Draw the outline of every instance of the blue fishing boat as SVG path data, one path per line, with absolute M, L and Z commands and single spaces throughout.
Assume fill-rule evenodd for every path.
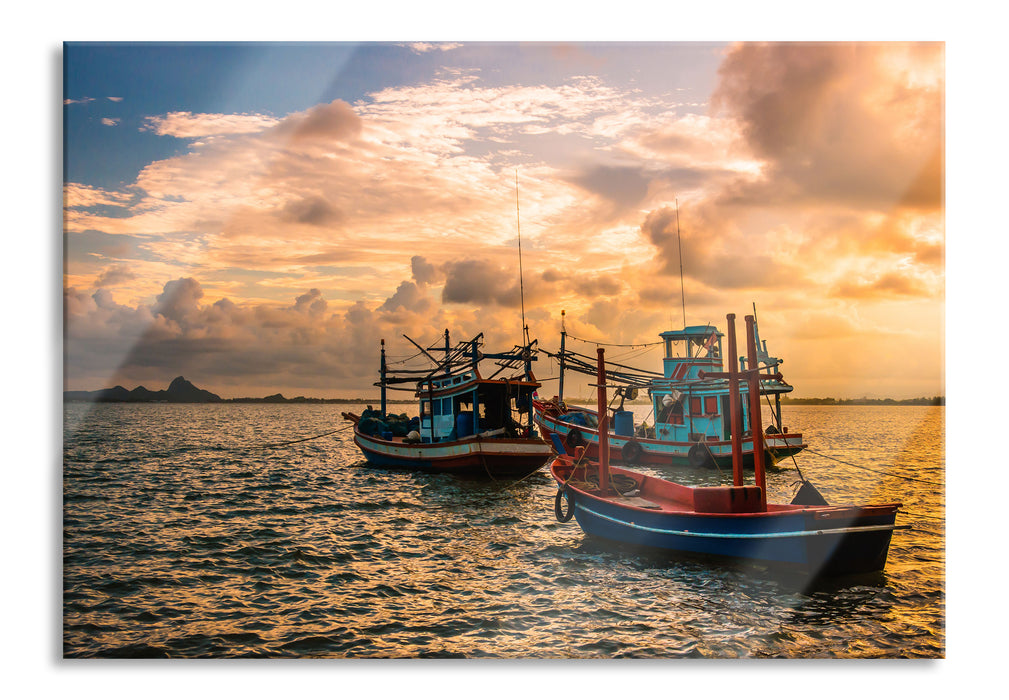
M 382 390 L 380 410 L 369 408 L 360 415 L 348 412 L 341 415 L 355 424 L 354 439 L 370 465 L 387 468 L 451 473 L 494 478 L 523 478 L 544 466 L 554 451 L 540 438 L 532 420 L 532 396 L 540 386 L 532 371 L 532 364 L 536 359 L 536 340 L 503 353 L 486 353 L 481 350 L 483 334 L 452 347 L 445 330 L 444 359 L 437 359 L 425 349 L 406 336 L 431 362 L 430 368 L 392 370 L 386 362 L 385 341 L 381 341 L 380 381 L 375 384 Z M 407 385 L 419 402 L 419 415 L 411 417 L 389 413 L 387 392 Z M 497 368 L 485 376 L 481 370 L 481 361 L 493 361 Z
M 589 461 L 584 444 L 569 451 L 555 432 L 552 440 L 561 453 L 551 461 L 550 470 L 558 486 L 554 505 L 556 518 L 564 523 L 574 517 L 587 535 L 629 545 L 671 552 L 738 558 L 799 569 L 813 575 L 855 574 L 884 569 L 893 530 L 909 527 L 894 524 L 900 503 L 870 505 L 830 506 L 807 481 L 790 504 L 767 503 L 761 434 L 755 435 L 754 484 L 745 484 L 742 465 L 742 412 L 747 404 L 756 423 L 760 418 L 759 382 L 765 381 L 756 361 L 753 317 L 747 317 L 749 370 L 737 370 L 733 364 L 728 373 L 713 373 L 728 382 L 733 475 L 733 485 L 692 487 L 625 469 L 610 467 L 609 460 L 604 349 L 597 350 L 597 415 L 601 416 L 599 461 Z M 730 354 L 735 355 L 734 315 L 727 316 Z M 744 382 L 750 393 L 739 391 Z
M 723 334 L 715 326 L 705 325 L 660 333 L 664 351 L 662 374 L 613 364 L 608 366 L 607 377 L 620 386 L 613 398 L 621 400 L 619 406 L 606 407 L 612 413 L 608 437 L 609 459 L 614 462 L 658 465 L 730 468 L 733 457 L 729 405 L 730 384 L 726 379 L 713 376 L 723 371 Z M 592 408 L 567 405 L 563 399 L 564 374 L 566 369 L 594 375 L 595 369 L 589 358 L 565 349 L 566 332 L 562 331 L 560 352 L 554 355 L 560 362 L 559 396 L 534 402 L 534 421 L 547 440 L 558 435 L 570 449 L 583 445 L 589 458 L 598 460 L 600 440 L 599 429 L 600 413 Z M 759 394 L 768 404 L 772 420 L 762 434 L 765 464 L 775 464 L 807 447 L 800 432 L 791 432 L 782 423 L 780 397 L 794 389 L 783 380 L 779 370 L 782 360 L 768 354 L 766 340 L 762 345 L 757 334 L 757 355 L 751 366 L 759 371 Z M 653 425 L 635 424 L 633 412 L 624 409 L 624 399 L 635 399 L 641 391 L 646 391 L 652 404 Z M 754 462 L 751 412 L 744 408 L 741 449 L 744 467 L 752 469 Z M 738 358 L 740 370 L 747 370 L 747 358 Z M 743 396 L 747 398 L 749 387 L 743 387 Z

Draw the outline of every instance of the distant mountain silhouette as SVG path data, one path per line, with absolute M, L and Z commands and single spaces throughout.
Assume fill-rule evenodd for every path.
M 151 391 L 141 385 L 130 391 L 119 385 L 112 388 L 93 391 L 64 391 L 64 401 L 113 402 L 157 402 L 180 403 L 217 403 L 223 401 L 218 395 L 198 388 L 181 376 L 172 381 L 167 390 Z
M 316 403 L 373 403 L 377 400 L 373 398 L 353 398 L 323 399 L 300 396 L 293 398 L 286 398 L 280 393 L 261 398 L 250 397 L 223 399 L 214 393 L 200 389 L 180 375 L 172 381 L 167 390 L 152 391 L 141 385 L 130 391 L 119 385 L 111 388 L 93 391 L 63 391 L 64 402 L 142 403 L 147 402 L 178 403 L 286 403 L 293 404 Z M 389 403 L 412 403 L 412 401 L 390 400 Z

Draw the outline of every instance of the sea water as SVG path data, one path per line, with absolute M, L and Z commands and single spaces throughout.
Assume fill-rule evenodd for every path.
M 522 658 L 939 658 L 945 655 L 944 409 L 940 407 L 785 406 L 784 424 L 802 434 L 811 448 L 768 472 L 769 500 L 790 501 L 801 471 L 832 504 L 902 501 L 897 523 L 914 527 L 894 533 L 886 569 L 881 574 L 815 581 L 744 563 L 639 553 L 586 537 L 575 522 L 558 523 L 552 510 L 556 487 L 544 469 L 520 481 L 490 481 L 367 467 L 340 412 L 362 407 L 333 404 L 277 405 L 68 404 L 64 408 L 63 489 L 63 654 L 67 657 L 135 657 Z M 731 473 L 650 468 L 645 471 L 688 483 L 731 483 Z M 637 419 L 649 419 L 646 407 L 634 406 Z

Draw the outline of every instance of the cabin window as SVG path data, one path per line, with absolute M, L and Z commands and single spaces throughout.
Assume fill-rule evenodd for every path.
M 712 396 L 704 397 L 705 411 L 706 414 L 714 415 L 718 413 L 717 397 Z
M 428 400 L 421 400 L 421 417 L 425 417 L 430 414 L 430 406 Z
M 667 404 L 666 402 L 672 398 L 669 394 L 657 394 L 655 405 L 656 409 L 657 423 L 683 424 L 684 421 L 683 416 L 684 408 L 683 397 L 681 396 Z
M 691 415 L 702 415 L 702 406 L 701 397 L 690 397 L 690 411 Z

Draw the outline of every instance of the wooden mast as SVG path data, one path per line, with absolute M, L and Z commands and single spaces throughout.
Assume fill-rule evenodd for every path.
M 609 489 L 609 457 L 608 434 L 608 418 L 604 353 L 604 349 L 600 347 L 597 351 L 597 402 L 599 449 L 599 481 L 600 493 L 605 496 Z
M 738 369 L 738 362 L 737 347 L 735 329 L 735 314 L 729 313 L 727 317 L 728 349 L 729 360 L 728 365 L 729 396 L 731 428 L 731 439 L 733 482 L 734 486 L 744 486 L 742 463 L 742 443 L 741 436 L 742 428 L 741 405 L 739 386 L 740 375 Z
M 387 372 L 387 368 L 385 342 L 383 337 L 381 340 L 381 354 L 380 352 L 381 362 L 380 366 L 381 414 L 384 419 L 387 414 L 387 390 L 386 386 Z
M 750 414 L 750 430 L 753 446 L 753 454 L 756 485 L 761 489 L 760 493 L 762 510 L 766 511 L 766 486 L 764 460 L 763 432 L 761 414 L 760 378 L 754 330 L 755 324 L 754 316 L 748 314 L 745 318 L 747 329 L 747 375 L 749 392 Z
M 741 406 L 739 383 L 741 376 L 747 380 L 750 417 L 750 429 L 753 448 L 755 483 L 761 490 L 761 506 L 766 512 L 766 480 L 764 464 L 764 450 L 760 398 L 760 385 L 761 377 L 757 358 L 753 316 L 746 316 L 747 330 L 747 366 L 745 370 L 738 370 L 736 364 L 740 361 L 736 356 L 736 349 L 734 314 L 727 314 L 730 362 L 728 372 L 699 372 L 700 379 L 717 378 L 729 380 L 730 407 L 732 426 L 733 481 L 735 486 L 743 485 L 741 435 L 742 431 Z M 773 374 L 764 374 L 764 378 L 781 380 L 781 372 Z

